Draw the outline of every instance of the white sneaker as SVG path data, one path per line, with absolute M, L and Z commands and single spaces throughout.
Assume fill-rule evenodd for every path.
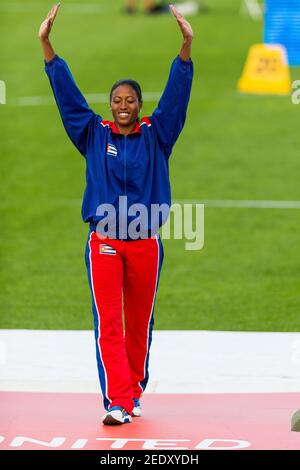
M 132 411 L 132 416 L 135 417 L 141 417 L 142 415 L 142 409 L 139 400 L 140 399 L 134 398 L 134 407 Z
M 132 418 L 131 417 L 125 409 L 119 406 L 114 406 L 105 414 L 102 420 L 103 424 L 108 425 L 118 425 L 132 422 Z

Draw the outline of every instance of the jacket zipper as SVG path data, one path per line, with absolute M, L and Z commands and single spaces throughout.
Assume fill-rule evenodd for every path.
M 127 153 L 127 137 L 125 134 L 124 139 L 124 192 L 126 196 L 127 194 L 127 169 L 126 165 Z

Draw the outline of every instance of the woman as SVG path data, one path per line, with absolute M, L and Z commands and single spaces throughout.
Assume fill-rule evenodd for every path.
M 153 324 L 153 310 L 163 257 L 162 244 L 157 232 L 166 215 L 155 224 L 148 215 L 138 225 L 132 216 L 132 206 L 146 208 L 149 212 L 153 205 L 163 204 L 169 208 L 171 204 L 168 161 L 173 146 L 183 128 L 192 84 L 193 66 L 190 58 L 193 35 L 192 28 L 182 15 L 171 5 L 171 10 L 177 21 L 183 36 L 183 42 L 179 55 L 173 61 L 167 85 L 156 109 L 152 115 L 139 121 L 138 117 L 142 106 L 142 95 L 138 83 L 132 80 L 121 80 L 112 87 L 110 98 L 111 111 L 115 121 L 105 121 L 91 110 L 76 85 L 66 63 L 56 55 L 49 40 L 49 35 L 60 4 L 53 7 L 40 27 L 39 36 L 45 57 L 45 67 L 64 126 L 71 140 L 86 160 L 86 178 L 87 182 L 82 209 L 83 220 L 89 223 L 90 228 L 86 250 L 86 262 L 92 297 L 98 371 L 106 412 L 103 418 L 103 424 L 122 424 L 132 422 L 132 416 L 141 416 L 140 398 L 148 382 L 148 366 Z M 108 218 L 104 216 L 112 207 L 114 212 Z M 125 334 L 122 319 L 123 303 Z

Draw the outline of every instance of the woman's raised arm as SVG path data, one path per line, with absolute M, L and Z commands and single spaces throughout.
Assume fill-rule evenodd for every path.
M 179 55 L 182 60 L 187 61 L 190 59 L 191 55 L 191 46 L 193 39 L 193 32 L 192 28 L 190 24 L 183 15 L 178 12 L 174 5 L 170 4 L 170 9 L 174 16 L 179 26 L 182 33 L 183 38 L 183 42 Z
M 49 38 L 50 33 L 59 8 L 61 3 L 57 3 L 59 4 L 54 5 L 47 15 L 45 19 L 42 23 L 39 30 L 39 36 L 44 54 L 44 57 L 47 62 L 51 61 L 54 58 L 55 54 Z
M 39 35 L 44 53 L 45 63 L 45 70 L 48 76 L 55 100 L 57 105 L 65 128 L 70 138 L 78 150 L 86 157 L 88 148 L 93 139 L 95 123 L 99 121 L 98 116 L 92 111 L 74 80 L 70 70 L 66 62 L 55 53 L 49 39 L 49 35 L 59 8 L 61 4 L 55 4 L 45 19 L 40 26 Z
M 160 143 L 164 150 L 166 157 L 170 156 L 172 148 L 184 126 L 191 89 L 193 76 L 193 64 L 190 57 L 191 53 L 191 46 L 193 38 L 193 33 L 192 28 L 188 21 L 179 13 L 173 5 L 170 5 L 170 9 L 175 17 L 180 28 L 183 38 L 182 46 L 179 54 L 175 59 L 172 64 L 168 80 L 164 91 L 156 109 L 150 118 L 157 135 Z

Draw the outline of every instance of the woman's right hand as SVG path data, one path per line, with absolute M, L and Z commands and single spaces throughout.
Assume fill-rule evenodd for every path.
M 57 3 L 59 4 L 54 5 L 47 15 L 46 19 L 43 21 L 40 27 L 39 32 L 39 38 L 42 42 L 48 39 L 57 13 L 61 3 Z

